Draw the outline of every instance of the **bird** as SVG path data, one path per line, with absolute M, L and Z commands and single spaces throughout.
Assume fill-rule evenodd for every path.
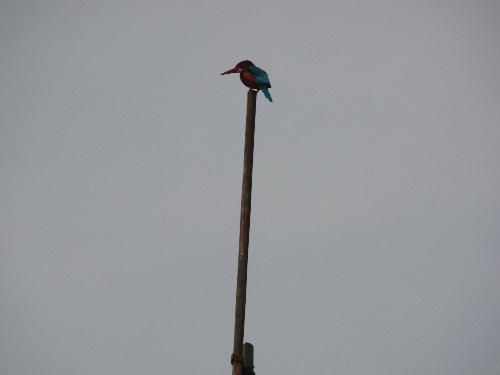
M 249 60 L 243 60 L 234 67 L 220 74 L 222 75 L 234 73 L 240 73 L 240 78 L 243 84 L 251 89 L 259 91 L 261 89 L 265 96 L 270 102 L 274 102 L 268 89 L 272 87 L 268 76 L 266 72 L 262 69 L 258 67 L 253 63 Z

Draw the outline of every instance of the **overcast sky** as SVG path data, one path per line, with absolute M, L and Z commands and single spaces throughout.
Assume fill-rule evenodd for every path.
M 54 0 L 0 0 L 0 373 L 7 375 L 214 375 L 229 374 L 232 346 L 246 90 L 236 76 L 218 75 L 248 57 L 270 74 L 274 104 L 258 95 L 246 339 L 254 344 L 257 375 L 366 375 L 499 375 L 500 367 L 500 1 L 426 0 L 292 1 Z

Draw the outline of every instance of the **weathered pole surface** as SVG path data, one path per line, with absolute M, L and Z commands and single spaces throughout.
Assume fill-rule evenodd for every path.
M 255 124 L 256 102 L 257 92 L 249 89 L 247 97 L 247 106 L 244 153 L 243 174 L 241 203 L 240 222 L 240 228 L 237 277 L 236 298 L 234 336 L 234 340 L 233 353 L 231 357 L 232 369 L 232 375 L 243 375 L 243 348 L 244 330 L 247 280 L 248 251 L 250 224 L 253 159 Z

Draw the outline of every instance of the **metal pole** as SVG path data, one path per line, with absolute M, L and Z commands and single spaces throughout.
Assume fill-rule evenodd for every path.
M 247 105 L 244 156 L 240 222 L 240 229 L 236 297 L 235 317 L 233 353 L 231 357 L 232 369 L 232 375 L 243 375 L 243 348 L 244 330 L 247 280 L 248 251 L 250 224 L 251 202 L 253 160 L 256 104 L 257 91 L 249 90 L 247 97 Z

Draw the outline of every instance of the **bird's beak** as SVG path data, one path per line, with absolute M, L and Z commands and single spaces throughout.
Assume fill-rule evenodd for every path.
M 236 67 L 231 69 L 230 69 L 220 74 L 222 75 L 234 73 L 238 73 L 239 71 Z

